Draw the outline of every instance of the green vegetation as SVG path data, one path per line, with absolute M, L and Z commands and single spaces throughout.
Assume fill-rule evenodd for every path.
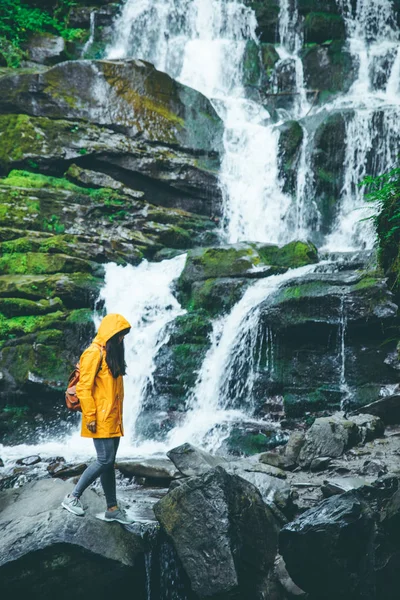
M 372 218 L 378 235 L 378 255 L 379 261 L 389 278 L 390 284 L 397 295 L 400 291 L 400 168 L 398 168 L 375 178 L 371 177 L 366 177 L 361 185 L 367 186 L 367 190 L 366 199 L 375 205 L 376 211 Z
M 107 205 L 121 205 L 125 204 L 124 197 L 119 192 L 109 188 L 100 188 L 98 189 L 81 187 L 64 178 L 44 175 L 23 170 L 12 170 L 7 177 L 1 180 L 1 184 L 6 186 L 33 189 L 59 189 L 77 193 L 77 194 L 89 196 L 93 201 Z M 58 218 L 53 215 L 48 221 L 44 229 L 56 233 L 63 233 L 64 229 L 59 226 Z
M 78 3 L 73 0 L 57 0 L 53 14 L 44 9 L 30 6 L 21 0 L 2 0 L 0 12 L 0 51 L 8 67 L 18 67 L 24 56 L 24 45 L 32 34 L 39 33 L 49 33 L 62 36 L 66 40 L 73 41 L 87 34 L 84 30 L 67 27 L 67 19 L 70 8 Z

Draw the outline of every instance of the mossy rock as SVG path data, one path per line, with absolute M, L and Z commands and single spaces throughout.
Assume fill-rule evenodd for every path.
M 281 433 L 277 428 L 271 428 L 269 431 L 266 427 L 258 431 L 254 429 L 249 431 L 244 428 L 233 428 L 228 437 L 224 440 L 223 447 L 231 454 L 238 456 L 249 456 L 265 452 L 285 442 Z
M 268 3 L 264 0 L 245 0 L 245 4 L 254 10 L 257 21 L 257 27 L 256 32 L 261 42 L 273 44 L 279 42 L 279 22 L 280 4 L 279 0 L 268 0 Z
M 51 254 L 26 252 L 26 253 L 4 254 L 0 259 L 0 275 L 15 274 L 52 274 L 56 273 L 93 272 L 97 267 L 88 261 L 60 254 Z
M 65 312 L 57 311 L 53 313 L 41 315 L 21 316 L 17 317 L 7 318 L 0 313 L 0 340 L 5 340 L 37 332 L 44 329 L 53 329 L 62 328 L 62 323 L 66 316 Z
M 245 289 L 245 282 L 235 283 L 228 281 L 228 288 L 225 281 L 233 278 L 244 279 L 256 276 L 266 276 L 280 273 L 284 270 L 318 262 L 318 253 L 314 245 L 309 242 L 292 242 L 280 248 L 274 245 L 250 244 L 238 244 L 231 246 L 195 249 L 188 252 L 186 263 L 180 277 L 177 282 L 177 289 L 180 300 L 188 309 L 203 308 L 210 310 L 212 314 L 216 314 L 233 306 L 234 301 L 240 298 Z M 215 297 L 219 292 L 222 296 L 219 300 Z M 258 272 L 253 267 L 262 267 Z M 217 281 L 223 279 L 224 283 Z
M 304 70 L 304 74 L 305 80 L 309 89 L 316 90 L 320 92 L 318 99 L 320 103 L 327 102 L 335 94 L 348 92 L 355 80 L 357 75 L 357 67 L 354 58 L 347 48 L 345 41 L 338 40 L 322 46 L 318 45 L 305 46 L 301 54 Z
M 242 73 L 242 81 L 243 85 L 248 86 L 255 86 L 259 83 L 261 74 L 260 55 L 260 49 L 257 43 L 253 40 L 247 40 L 243 58 Z
M 299 162 L 302 144 L 304 135 L 303 130 L 299 122 L 294 120 L 286 121 L 280 128 L 279 147 L 280 173 L 284 184 L 283 192 L 290 193 L 294 193 L 296 188 Z
M 64 307 L 63 304 L 59 298 L 54 298 L 50 300 L 41 300 L 36 302 L 34 301 L 21 298 L 0 298 L 0 313 L 7 318 L 35 315 L 42 315 L 59 311 L 64 311 Z
M 176 318 L 170 327 L 171 332 L 169 338 L 168 345 L 191 344 L 197 344 L 208 345 L 208 337 L 212 330 L 212 326 L 210 318 L 206 311 L 200 309 Z
M 311 160 L 315 183 L 315 193 L 321 217 L 321 234 L 329 233 L 336 216 L 338 206 L 337 202 L 342 190 L 344 173 L 343 166 L 345 159 L 347 120 L 353 117 L 353 111 L 331 112 L 317 127 L 315 132 Z
M 0 276 L 0 298 L 21 298 L 34 301 L 44 299 L 60 298 L 67 308 L 80 308 L 93 307 L 95 301 L 103 284 L 103 280 L 86 273 L 77 273 L 73 274 L 39 275 L 6 275 Z
M 246 279 L 236 278 L 213 278 L 202 281 L 193 283 L 191 292 L 191 296 L 186 307 L 191 310 L 205 309 L 212 317 L 229 312 L 233 307 L 241 298 L 249 285 L 250 281 Z
M 252 246 L 243 244 L 239 244 L 234 246 L 225 246 L 209 248 L 196 249 L 189 251 L 185 267 L 181 275 L 179 282 L 179 286 L 184 286 L 186 282 L 200 281 L 212 278 L 221 277 L 244 276 L 255 266 L 260 263 L 260 256 Z
M 126 133 L 134 138 L 139 134 L 146 139 L 200 150 L 213 151 L 221 147 L 223 128 L 222 123 L 209 101 L 201 94 L 175 81 L 166 74 L 158 71 L 149 63 L 137 60 L 121 61 L 67 61 L 43 72 L 20 75 L 5 75 L 0 80 L 0 107 L 15 106 L 17 112 L 32 114 L 53 119 L 82 119 L 99 125 L 125 128 Z
M 293 241 L 282 247 L 280 247 L 269 245 L 258 246 L 258 251 L 262 261 L 265 264 L 279 267 L 296 268 L 310 264 L 314 264 L 319 261 L 317 248 L 311 242 Z
M 339 386 L 322 386 L 314 390 L 295 390 L 286 392 L 283 397 L 285 416 L 289 419 L 295 419 L 304 418 L 305 414 L 316 415 L 326 413 L 330 414 L 336 410 L 340 410 L 341 402 L 344 398 L 344 393 L 340 390 Z
M 340 10 L 338 4 L 335 0 L 297 0 L 297 7 L 299 14 L 303 15 L 307 15 L 309 13 L 319 13 L 323 12 L 333 14 L 340 14 Z
M 341 15 L 322 12 L 309 12 L 305 18 L 304 27 L 305 43 L 322 43 L 331 40 L 344 40 L 346 35 L 344 19 Z

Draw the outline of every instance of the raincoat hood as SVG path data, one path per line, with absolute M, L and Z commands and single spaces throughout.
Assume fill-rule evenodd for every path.
M 96 336 L 94 342 L 100 345 L 105 346 L 106 342 L 113 336 L 118 333 L 126 329 L 131 328 L 130 324 L 121 314 L 111 313 L 103 318 L 100 325 Z

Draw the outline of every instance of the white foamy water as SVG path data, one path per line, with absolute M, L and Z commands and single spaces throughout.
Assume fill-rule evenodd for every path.
M 124 422 L 125 434 L 121 441 L 119 456 L 134 456 L 140 454 L 135 443 L 135 424 L 147 385 L 151 383 L 154 366 L 154 359 L 159 349 L 167 340 L 164 331 L 166 324 L 185 312 L 171 292 L 173 283 L 179 276 L 185 264 L 186 255 L 181 255 L 173 259 L 155 263 L 143 261 L 137 268 L 129 265 L 124 267 L 111 263 L 106 266 L 105 284 L 99 298 L 104 300 L 107 313 L 114 312 L 122 314 L 130 323 L 132 327 L 130 334 L 125 339 L 127 374 L 124 379 L 125 396 L 124 403 Z M 41 457 L 62 456 L 69 460 L 83 460 L 89 456 L 93 456 L 93 445 L 90 439 L 80 437 L 80 425 L 74 433 L 63 438 L 51 440 L 51 433 L 46 441 L 42 441 L 37 445 L 22 445 L 10 447 L 0 446 L 0 454 L 4 461 L 40 452 Z M 94 314 L 96 325 L 100 324 L 100 318 Z M 152 452 L 157 451 L 157 447 L 152 444 Z M 164 445 L 159 448 L 165 450 Z
M 334 101 L 333 109 L 354 109 L 353 117 L 349 114 L 346 124 L 346 138 L 344 180 L 341 196 L 338 200 L 339 209 L 335 225 L 325 244 L 326 249 L 346 251 L 365 247 L 372 248 L 375 241 L 375 234 L 371 221 L 367 219 L 373 214 L 373 207 L 364 201 L 364 189 L 358 185 L 367 174 L 380 174 L 394 167 L 400 150 L 400 98 L 398 93 L 400 80 L 400 63 L 399 32 L 391 0 L 359 0 L 355 3 L 350 0 L 337 0 L 345 19 L 349 49 L 358 65 L 358 72 L 356 80 L 347 94 Z M 376 76 L 377 72 L 381 77 L 381 83 Z
M 224 145 L 220 177 L 224 201 L 223 214 L 224 236 L 229 243 L 245 240 L 278 242 L 283 243 L 292 238 L 285 223 L 292 198 L 283 193 L 278 171 L 278 148 L 279 130 L 271 123 L 268 111 L 259 104 L 247 98 L 242 82 L 243 61 L 247 43 L 258 43 L 255 32 L 257 23 L 253 11 L 237 0 L 162 0 L 128 0 L 120 17 L 115 26 L 115 39 L 108 51 L 109 59 L 135 57 L 151 61 L 160 71 L 165 71 L 180 82 L 200 91 L 210 99 L 225 124 Z

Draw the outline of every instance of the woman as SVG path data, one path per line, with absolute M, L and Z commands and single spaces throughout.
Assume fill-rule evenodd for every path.
M 102 319 L 97 335 L 92 343 L 83 353 L 80 359 L 80 378 L 76 388 L 76 393 L 82 407 L 82 417 L 81 436 L 92 438 L 98 459 L 87 467 L 72 492 L 65 497 L 62 503 L 64 508 L 76 515 L 83 516 L 84 510 L 80 498 L 85 489 L 99 476 L 104 492 L 107 504 L 104 520 L 115 521 L 126 524 L 133 522 L 117 504 L 114 463 L 120 439 L 123 434 L 122 413 L 123 393 L 123 377 L 126 371 L 124 351 L 124 337 L 130 330 L 130 325 L 124 317 L 118 314 L 110 314 Z

